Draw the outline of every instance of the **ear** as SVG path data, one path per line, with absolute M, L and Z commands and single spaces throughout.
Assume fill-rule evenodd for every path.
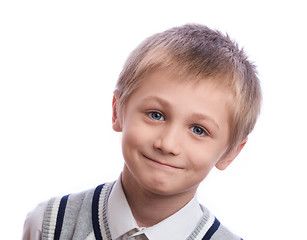
M 247 136 L 234 151 L 223 157 L 218 161 L 216 165 L 215 165 L 217 169 L 221 170 L 225 170 L 233 161 L 238 155 L 241 151 L 245 145 L 248 139 Z
M 122 131 L 120 119 L 118 116 L 118 111 L 119 111 L 118 107 L 117 92 L 115 89 L 113 96 L 112 105 L 112 126 L 113 130 L 117 132 L 121 132 Z

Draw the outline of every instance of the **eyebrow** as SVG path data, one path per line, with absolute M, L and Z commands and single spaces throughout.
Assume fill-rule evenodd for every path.
M 200 113 L 197 113 L 193 114 L 193 119 L 195 119 L 199 121 L 201 120 L 205 120 L 210 122 L 214 125 L 219 129 L 220 129 L 219 124 L 218 126 L 217 122 L 207 115 Z
M 145 102 L 152 101 L 153 101 L 157 102 L 163 106 L 169 107 L 172 105 L 169 103 L 170 102 L 162 98 L 155 96 L 149 96 L 144 98 L 141 100 Z
M 217 129 L 221 129 L 220 128 L 217 122 L 213 119 L 207 115 L 202 113 L 193 113 L 191 119 L 199 121 L 203 120 L 208 121 L 214 125 Z M 141 100 L 145 102 L 150 101 L 154 101 L 158 102 L 161 106 L 163 106 L 167 108 L 169 108 L 171 107 L 171 103 L 168 101 L 162 98 L 155 96 L 149 96 L 144 98 Z

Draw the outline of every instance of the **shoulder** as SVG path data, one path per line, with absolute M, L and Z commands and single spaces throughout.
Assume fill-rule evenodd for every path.
M 89 197 L 90 198 L 93 194 L 95 188 L 81 192 L 68 195 L 61 197 L 54 197 L 46 201 L 39 203 L 32 211 L 28 213 L 24 222 L 22 240 L 39 240 L 42 236 L 47 223 L 57 219 L 60 208 L 65 209 L 69 198 L 69 208 L 72 209 L 78 210 L 85 198 Z
M 221 223 L 217 230 L 212 237 L 212 240 L 225 240 L 223 239 L 232 240 L 241 240 L 243 239 L 233 233 L 226 227 L 223 225 Z
M 90 189 L 82 192 L 69 194 L 61 197 L 57 197 L 51 198 L 48 202 L 47 207 L 46 205 L 43 221 L 43 235 L 52 232 L 57 232 L 56 227 L 62 227 L 63 221 L 64 221 L 64 217 L 73 221 L 77 218 L 81 210 L 85 208 L 88 212 L 91 205 L 93 193 L 94 193 L 95 189 Z
M 204 213 L 204 218 L 201 220 L 205 222 L 204 226 L 208 226 L 203 228 L 208 229 L 206 230 L 204 235 L 202 239 L 205 240 L 226 240 L 224 239 L 231 240 L 242 240 L 242 238 L 241 238 L 232 232 L 217 219 L 208 209 L 201 205 L 201 207 Z
M 25 240 L 36 240 L 40 239 L 42 231 L 42 229 L 44 214 L 48 204 L 48 201 L 46 201 L 41 203 L 30 212 L 27 215 L 24 224 L 23 232 L 23 236 L 22 239 Z
M 91 216 L 93 212 L 96 222 L 99 220 L 98 212 L 101 202 L 104 202 L 108 197 L 114 183 L 106 183 L 85 191 L 77 193 L 74 193 L 60 197 L 54 197 L 47 201 L 41 203 L 33 210 L 28 214 L 25 220 L 22 240 L 35 240 L 46 239 L 43 237 L 52 235 L 56 236 L 60 234 L 64 236 L 70 236 L 65 239 L 71 239 L 70 235 L 75 234 L 76 227 L 82 235 L 87 231 L 91 231 L 92 223 Z M 76 226 L 79 222 L 83 226 Z
M 99 213 L 100 208 L 106 200 L 113 184 L 107 183 L 94 188 L 78 193 L 71 194 L 49 200 L 44 216 L 43 225 L 42 236 L 54 236 L 54 239 L 58 239 L 58 237 L 65 239 L 71 239 L 74 237 L 77 239 L 86 239 L 93 230 L 99 229 L 100 217 Z

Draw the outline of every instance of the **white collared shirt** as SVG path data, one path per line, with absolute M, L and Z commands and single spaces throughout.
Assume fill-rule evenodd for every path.
M 172 215 L 159 223 L 153 226 L 145 228 L 139 227 L 136 222 L 129 206 L 123 190 L 120 178 L 119 178 L 114 185 L 108 201 L 108 213 L 109 227 L 111 234 L 113 240 L 147 240 L 145 239 L 154 240 L 171 240 L 186 239 L 192 232 L 203 215 L 203 212 L 197 200 L 196 196 L 184 207 Z

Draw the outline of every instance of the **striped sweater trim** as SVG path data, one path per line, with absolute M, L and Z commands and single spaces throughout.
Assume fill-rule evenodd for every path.
M 212 228 L 216 220 L 217 222 L 218 220 L 212 214 L 205 209 L 202 210 L 204 210 L 204 214 L 202 218 L 198 224 L 195 229 L 187 239 L 188 240 L 206 240 L 210 239 L 212 235 L 210 236 L 207 234 L 211 228 L 211 233 L 213 230 Z M 216 231 L 212 232 L 214 233 Z
M 208 230 L 202 239 L 203 240 L 207 240 L 211 239 L 211 238 L 215 232 L 216 232 L 220 225 L 220 223 L 217 218 L 215 218 L 213 223 L 211 227 Z
M 111 234 L 108 223 L 107 212 L 107 203 L 114 183 L 107 183 L 105 184 L 99 185 L 95 190 L 93 198 L 92 209 L 92 221 L 94 233 L 97 240 L 112 240 L 111 235 Z
M 59 240 L 60 238 L 63 223 L 66 206 L 69 195 L 67 195 L 61 198 L 55 198 L 51 199 L 52 203 L 53 204 L 48 204 L 47 208 L 45 212 L 45 216 L 46 220 L 44 221 L 42 233 L 42 239 L 51 240 Z
M 94 192 L 92 206 L 92 223 L 95 236 L 95 237 L 97 240 L 101 240 L 104 238 L 102 238 L 100 226 L 99 221 L 99 212 L 96 210 L 99 209 L 99 198 L 101 190 L 102 189 L 104 185 L 101 185 L 97 187 Z
M 59 240 L 60 238 L 62 228 L 64 217 L 66 207 L 67 203 L 67 202 L 69 195 L 65 195 L 67 196 L 62 197 L 58 208 L 58 212 L 56 222 L 56 226 L 54 234 L 54 240 Z
M 47 240 L 54 240 L 54 236 L 56 227 L 57 221 L 58 212 L 61 200 L 61 198 L 54 198 L 50 200 L 50 204 L 47 205 L 47 208 L 44 215 L 44 220 L 42 232 L 42 239 Z

